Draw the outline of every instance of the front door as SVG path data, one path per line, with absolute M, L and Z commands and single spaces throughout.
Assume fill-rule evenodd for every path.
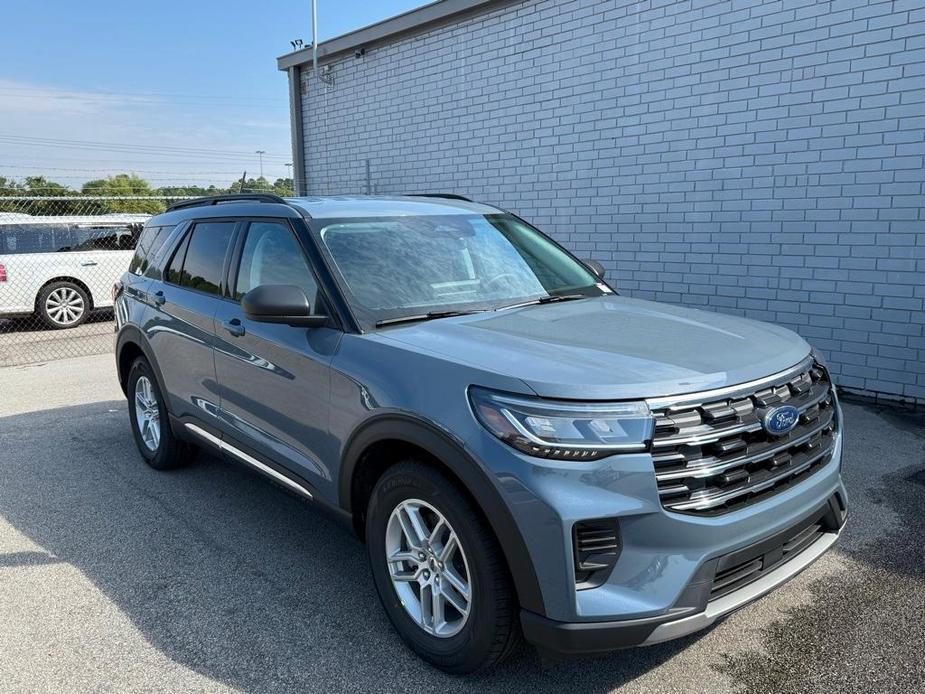
M 331 475 L 324 463 L 336 449 L 328 433 L 330 363 L 343 333 L 331 327 L 309 328 L 251 321 L 245 318 L 239 300 L 249 290 L 261 285 L 297 285 L 305 291 L 315 312 L 325 311 L 313 272 L 289 223 L 284 220 L 249 221 L 237 256 L 239 260 L 229 273 L 234 285 L 230 292 L 233 301 L 222 302 L 215 317 L 217 339 L 215 357 L 216 371 L 220 389 L 222 427 L 228 437 L 253 449 L 258 455 L 283 465 L 306 480 L 317 489 L 332 486 Z

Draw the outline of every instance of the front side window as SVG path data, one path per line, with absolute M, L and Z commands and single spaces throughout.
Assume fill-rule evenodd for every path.
M 318 288 L 309 266 L 299 245 L 287 225 L 277 222 L 252 222 L 249 226 L 238 270 L 235 292 L 235 296 L 239 301 L 249 290 L 262 285 L 294 285 L 300 287 L 309 299 L 312 307 L 316 313 L 320 311 L 322 305 L 318 297 Z
M 196 224 L 180 245 L 171 262 L 166 275 L 167 282 L 198 291 L 219 295 L 221 291 L 221 285 L 225 259 L 235 227 L 234 222 L 206 222 Z
M 361 321 L 374 324 L 379 321 L 436 311 L 454 310 L 493 310 L 522 301 L 557 295 L 599 296 L 604 292 L 592 272 L 549 239 L 512 215 L 447 215 L 331 220 L 318 220 L 322 246 L 339 275 L 346 294 Z

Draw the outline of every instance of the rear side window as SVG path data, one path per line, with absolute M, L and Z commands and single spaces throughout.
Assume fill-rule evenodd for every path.
M 217 295 L 221 294 L 221 283 L 225 259 L 235 226 L 234 222 L 205 222 L 196 224 L 176 252 L 167 273 L 166 281 L 194 290 Z
M 75 224 L 70 227 L 68 237 L 59 241 L 59 250 L 75 252 L 102 251 L 130 251 L 134 249 L 140 225 L 128 224 L 115 226 L 109 225 Z
M 13 254 L 100 251 L 129 251 L 134 249 L 140 225 L 132 224 L 47 224 L 0 225 L 0 253 Z
M 141 232 L 136 245 L 136 250 L 129 267 L 129 272 L 138 275 L 143 275 L 147 270 L 153 257 L 161 247 L 169 235 L 172 226 L 146 226 Z
M 61 250 L 62 246 L 67 246 L 69 242 L 70 232 L 68 225 L 62 224 L 27 224 L 17 225 L 0 225 L 0 253 L 10 255 L 36 253 L 51 253 Z

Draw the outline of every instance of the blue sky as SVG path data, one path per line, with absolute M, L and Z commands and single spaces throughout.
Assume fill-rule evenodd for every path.
M 291 50 L 289 40 L 299 38 L 311 43 L 310 0 L 266 0 L 262 2 L 179 0 L 137 3 L 108 0 L 45 0 L 41 2 L 6 3 L 0 30 L 0 175 L 19 179 L 39 173 L 76 187 L 84 181 L 120 171 L 134 171 L 158 185 L 173 183 L 226 184 L 246 168 L 249 176 L 258 174 L 257 149 L 265 150 L 264 173 L 267 178 L 286 176 L 290 156 L 287 82 L 284 74 L 276 70 L 275 57 Z M 420 0 L 318 0 L 319 34 L 321 41 L 428 3 Z

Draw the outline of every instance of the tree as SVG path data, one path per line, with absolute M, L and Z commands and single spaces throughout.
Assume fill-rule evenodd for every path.
M 292 178 L 278 178 L 273 184 L 274 191 L 281 196 L 294 196 L 294 182 Z
M 122 173 L 103 179 L 99 179 L 86 182 L 82 187 L 81 191 L 84 195 L 97 196 L 153 196 L 157 194 L 150 186 L 148 182 L 134 174 L 126 174 Z M 164 202 L 157 200 L 110 200 L 99 202 L 103 212 L 126 212 L 149 213 L 155 214 L 164 211 L 165 207 Z
M 16 212 L 35 215 L 66 214 L 76 213 L 75 203 L 63 201 L 51 201 L 41 200 L 42 197 L 64 197 L 76 195 L 67 186 L 49 180 L 43 176 L 31 176 L 25 178 L 22 183 L 0 176 L 0 195 L 8 197 L 15 196 L 36 198 L 35 201 L 9 203 L 2 205 L 2 212 Z
M 75 194 L 66 186 L 56 182 L 50 181 L 43 176 L 29 176 L 24 179 L 25 194 L 40 196 L 64 196 Z

